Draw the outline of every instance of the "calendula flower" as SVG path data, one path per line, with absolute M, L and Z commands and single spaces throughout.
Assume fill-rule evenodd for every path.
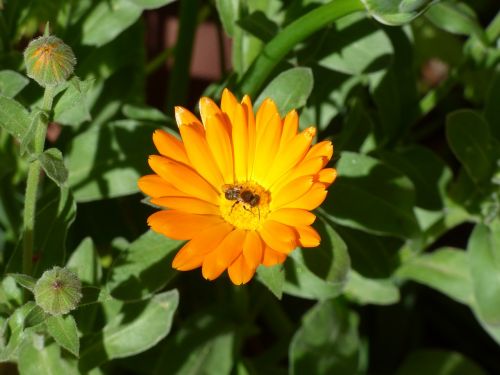
M 217 278 L 227 269 L 233 284 L 244 284 L 251 279 L 259 265 L 270 266 L 284 262 L 288 254 L 297 247 L 317 247 L 321 236 L 311 227 L 316 217 L 310 211 L 318 207 L 326 197 L 326 189 L 336 178 L 335 168 L 325 168 L 333 153 L 333 146 L 328 140 L 310 146 L 317 131 L 312 126 L 298 133 L 298 115 L 294 109 L 282 119 L 274 102 L 269 99 L 264 100 L 255 117 L 250 97 L 245 96 L 240 104 L 228 89 L 223 92 L 220 109 L 210 98 L 202 97 L 199 104 L 201 121 L 185 108 L 176 107 L 175 114 L 182 140 L 162 130 L 156 131 L 152 138 L 160 154 L 150 156 L 149 164 L 155 174 L 144 176 L 139 180 L 139 188 L 151 198 L 150 202 L 165 209 L 151 215 L 147 222 L 153 230 L 173 239 L 190 240 L 177 252 L 172 265 L 175 269 L 185 271 L 201 267 L 203 276 L 210 280 Z

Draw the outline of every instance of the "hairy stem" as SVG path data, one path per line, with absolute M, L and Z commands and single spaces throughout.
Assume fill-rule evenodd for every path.
M 36 203 L 40 179 L 41 165 L 37 158 L 30 163 L 28 172 L 23 217 L 24 222 L 23 229 L 23 274 L 31 275 L 33 261 L 34 235 L 36 208 Z M 35 131 L 34 144 L 35 155 L 43 153 L 48 123 L 48 115 L 40 115 L 38 119 L 38 123 Z M 42 111 L 49 113 L 52 107 L 54 92 L 54 88 L 49 86 L 45 89 L 42 106 Z

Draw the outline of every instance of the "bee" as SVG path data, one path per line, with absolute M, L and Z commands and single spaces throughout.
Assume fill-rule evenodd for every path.
M 251 207 L 257 207 L 260 201 L 260 196 L 247 189 L 243 189 L 241 185 L 233 185 L 227 184 L 222 187 L 224 195 L 227 200 L 233 200 L 235 201 L 231 209 L 232 210 L 236 204 L 241 203 L 247 204 Z M 242 206 L 247 210 L 249 209 L 245 206 Z M 260 210 L 259 215 L 260 217 Z

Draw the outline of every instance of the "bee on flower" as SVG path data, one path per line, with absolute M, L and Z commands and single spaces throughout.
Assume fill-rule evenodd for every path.
M 177 270 L 186 271 L 201 267 L 203 276 L 209 280 L 217 279 L 226 269 L 233 284 L 245 284 L 251 279 L 259 265 L 270 266 L 284 262 L 288 254 L 298 247 L 317 247 L 321 238 L 312 226 L 316 216 L 311 212 L 325 200 L 328 186 L 336 179 L 336 169 L 326 167 L 333 154 L 332 142 L 326 141 L 311 145 L 316 133 L 314 126 L 298 132 L 298 115 L 294 109 L 282 119 L 275 104 L 271 99 L 265 99 L 255 116 L 250 98 L 246 95 L 240 103 L 228 89 L 223 92 L 220 109 L 210 98 L 202 97 L 199 104 L 201 121 L 189 111 L 181 107 L 174 108 L 181 139 L 161 130 L 153 133 L 153 141 L 160 155 L 150 155 L 149 164 L 154 173 L 140 178 L 138 185 L 145 194 L 151 197 L 151 203 L 166 208 L 151 215 L 148 219 L 149 226 L 155 231 L 173 239 L 188 240 L 175 256 L 172 266 Z

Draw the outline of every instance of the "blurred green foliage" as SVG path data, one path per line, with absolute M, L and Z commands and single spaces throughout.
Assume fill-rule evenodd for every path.
M 0 270 L 0 373 L 7 362 L 15 362 L 20 374 L 284 374 L 397 374 L 476 375 L 500 372 L 500 201 L 500 15 L 497 1 L 415 0 L 214 0 L 210 2 L 161 0 L 0 0 Z M 205 93 L 217 99 L 224 87 L 252 95 L 257 107 L 266 96 L 274 99 L 283 114 L 294 107 L 300 110 L 301 127 L 317 124 L 318 140 L 332 139 L 335 146 L 334 164 L 340 176 L 330 189 L 315 226 L 323 237 L 320 248 L 295 250 L 283 265 L 258 269 L 257 279 L 247 286 L 233 287 L 225 277 L 209 284 L 195 272 L 180 274 L 169 266 L 181 243 L 145 230 L 149 207 L 140 203 L 136 179 L 147 172 L 147 155 L 153 153 L 151 134 L 158 127 L 173 131 L 171 105 L 186 105 L 190 86 L 189 67 L 196 27 L 207 18 L 232 39 L 232 66 L 219 81 L 208 86 Z M 70 268 L 83 282 L 81 305 L 68 316 L 51 316 L 30 300 L 35 279 L 21 274 L 24 192 L 28 166 L 35 159 L 45 171 L 37 203 L 33 278 L 56 265 Z M 53 33 L 72 48 L 78 60 L 72 80 L 56 87 L 52 111 L 43 110 L 42 88 L 26 78 L 21 54 L 28 41 L 38 35 L 48 20 Z M 144 39 L 147 31 L 143 13 L 163 8 L 179 13 L 180 31 L 176 46 L 148 59 Z M 146 80 L 170 55 L 174 60 L 164 109 L 147 105 Z M 32 147 L 35 125 L 45 119 L 60 135 L 47 139 L 45 152 L 36 153 Z

